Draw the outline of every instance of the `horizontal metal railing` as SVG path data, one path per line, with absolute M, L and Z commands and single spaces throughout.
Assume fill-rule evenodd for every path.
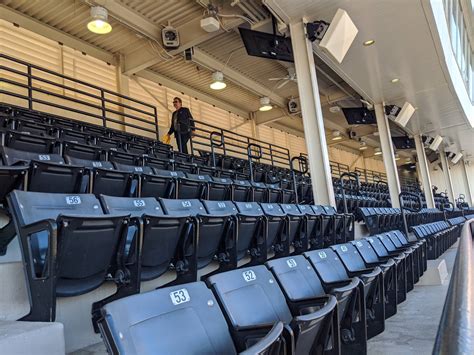
M 474 354 L 474 248 L 473 243 L 474 229 L 474 218 L 465 223 L 462 229 L 456 259 L 454 265 L 449 287 L 439 326 L 433 351 L 434 355 L 443 354 L 449 355 L 462 354 Z
M 290 153 L 288 149 L 281 146 L 265 142 L 261 140 L 239 134 L 232 131 L 215 126 L 205 122 L 195 120 L 195 127 L 191 141 L 191 145 L 192 153 L 196 155 L 201 151 L 207 152 L 211 152 L 211 134 L 215 133 L 222 137 L 219 146 L 215 145 L 213 150 L 217 154 L 222 154 L 243 159 L 247 159 L 247 149 L 250 144 L 255 144 L 261 147 L 261 157 L 258 161 L 261 163 L 288 168 L 290 163 Z
M 155 106 L 133 98 L 100 87 L 75 78 L 64 75 L 4 54 L 0 54 L 0 83 L 6 83 L 0 89 L 0 94 L 20 99 L 25 101 L 29 109 L 36 109 L 36 106 L 44 106 L 48 108 L 56 108 L 71 113 L 92 119 L 93 123 L 108 127 L 115 125 L 133 128 L 139 133 L 150 133 L 159 138 L 157 110 Z

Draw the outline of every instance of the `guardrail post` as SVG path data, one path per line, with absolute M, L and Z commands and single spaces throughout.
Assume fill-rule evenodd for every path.
M 33 97 L 32 78 L 32 70 L 31 66 L 28 65 L 27 68 L 28 78 L 27 76 L 28 88 L 28 108 L 31 109 L 33 108 Z
M 105 94 L 103 89 L 100 90 L 101 96 L 101 111 L 102 115 L 103 127 L 107 127 L 106 122 L 106 115 L 105 98 Z

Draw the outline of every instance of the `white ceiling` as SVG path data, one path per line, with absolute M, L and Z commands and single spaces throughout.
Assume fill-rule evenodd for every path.
M 439 56 L 435 37 L 431 32 L 426 12 L 427 0 L 300 0 L 296 2 L 291 0 L 263 0 L 267 5 L 286 22 L 299 21 L 305 16 L 309 21 L 322 20 L 330 21 L 339 7 L 346 10 L 358 28 L 359 33 L 341 65 L 337 65 L 314 45 L 316 53 L 356 90 L 363 96 L 376 103 L 396 104 L 400 106 L 407 100 L 418 108 L 407 129 L 413 133 L 431 133 L 446 136 L 446 141 L 451 141 L 468 154 L 474 154 L 474 139 L 462 139 L 474 134 L 455 96 L 443 71 L 443 61 Z M 375 40 L 375 44 L 368 47 L 363 46 L 363 42 L 370 39 Z M 399 82 L 395 84 L 391 83 L 392 78 L 399 78 Z

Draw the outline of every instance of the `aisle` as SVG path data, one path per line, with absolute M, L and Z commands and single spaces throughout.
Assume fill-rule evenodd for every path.
M 383 333 L 368 341 L 368 355 L 398 355 L 402 354 L 407 355 L 426 355 L 431 354 L 441 315 L 456 254 L 458 243 L 455 243 L 452 247 L 445 252 L 441 257 L 445 259 L 449 275 L 448 280 L 443 285 L 435 286 L 420 286 L 416 285 L 414 290 L 409 293 L 406 301 L 398 306 L 398 313 L 386 321 L 386 327 Z

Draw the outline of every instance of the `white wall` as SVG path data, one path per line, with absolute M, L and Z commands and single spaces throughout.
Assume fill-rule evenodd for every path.
M 461 160 L 459 163 L 454 165 L 450 163 L 450 168 L 452 183 L 456 199 L 460 194 L 464 194 L 468 198 L 469 193 L 467 187 L 467 183 L 464 178 L 463 168 Z M 439 192 L 447 190 L 447 184 L 445 180 L 444 174 L 442 170 L 439 166 L 435 169 L 430 165 L 430 175 L 432 184 L 437 186 Z M 471 193 L 474 186 L 474 164 L 466 165 L 467 171 L 467 175 L 469 183 L 471 187 Z M 473 202 L 474 196 L 470 195 L 471 200 Z

